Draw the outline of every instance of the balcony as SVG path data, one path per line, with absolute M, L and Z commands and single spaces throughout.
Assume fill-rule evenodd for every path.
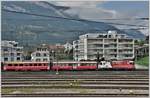
M 96 42 L 97 41 L 88 43 L 89 45 L 92 44 L 103 44 L 103 42 L 98 41 Z
M 122 57 L 118 56 L 119 59 L 133 59 L 135 57 L 131 56 L 133 57 L 129 57 L 121 56 Z
M 133 42 L 118 42 L 118 44 L 133 44 Z
M 88 51 L 88 54 L 97 54 L 99 52 L 99 54 L 103 54 L 103 51 L 92 51 Z
M 117 52 L 120 54 L 135 54 L 132 52 Z
M 88 47 L 88 49 L 93 50 L 102 50 L 104 48 L 102 47 Z
M 105 56 L 105 58 L 109 60 L 112 59 L 116 59 L 118 57 L 112 56 Z
M 117 49 L 117 47 L 105 47 L 105 49 Z
M 109 52 L 109 51 L 106 53 L 111 54 L 117 54 L 117 52 L 111 52 L 113 51 Z
M 118 47 L 118 49 L 133 49 L 133 47 Z

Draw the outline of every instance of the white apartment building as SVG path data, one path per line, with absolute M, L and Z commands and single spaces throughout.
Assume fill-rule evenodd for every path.
M 43 46 L 42 47 L 38 47 L 32 54 L 31 52 L 31 61 L 40 62 L 49 62 L 50 60 L 49 52 L 47 47 Z
M 129 59 L 133 59 L 134 57 L 134 39 L 130 38 L 124 34 L 117 34 L 117 32 L 115 31 L 108 31 L 108 33 L 104 34 L 101 33 L 97 34 L 93 33 L 91 34 L 87 34 L 79 36 L 79 40 L 75 41 L 73 41 L 73 52 L 74 60 L 95 60 L 98 53 L 99 53 L 100 57 L 103 57 L 108 60 L 112 60 L 113 59 L 118 60 Z
M 4 40 L 5 41 L 1 41 L 1 61 L 4 62 L 10 62 L 10 61 L 14 62 L 19 61 L 23 61 L 23 47 L 18 46 L 18 42 L 14 41 L 10 41 Z

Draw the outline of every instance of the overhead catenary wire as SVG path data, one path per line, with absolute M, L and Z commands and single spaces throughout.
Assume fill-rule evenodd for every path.
M 30 15 L 37 16 L 41 17 L 50 18 L 62 19 L 69 20 L 80 21 L 85 22 L 98 23 L 103 23 L 101 22 L 88 20 L 82 19 L 69 18 L 63 17 L 54 16 L 39 14 L 27 12 L 15 11 L 14 11 L 2 8 L 2 11 L 8 12 L 21 14 Z M 138 25 L 128 24 L 116 23 L 106 22 L 104 23 L 115 25 L 121 25 L 130 26 L 143 27 L 147 27 L 149 26 Z M 149 18 L 138 18 L 136 19 L 143 20 L 149 20 Z M 106 20 L 106 19 L 100 19 L 102 20 Z M 110 19 L 107 19 L 107 21 L 108 20 Z

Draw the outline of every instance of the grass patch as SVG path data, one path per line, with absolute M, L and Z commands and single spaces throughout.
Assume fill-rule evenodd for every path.
M 141 58 L 135 61 L 135 63 L 141 65 L 149 67 L 149 56 L 147 56 L 142 58 Z

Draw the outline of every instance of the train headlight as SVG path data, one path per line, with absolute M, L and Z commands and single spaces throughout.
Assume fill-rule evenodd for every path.
M 47 69 L 48 70 L 51 68 L 48 66 Z
M 3 70 L 6 70 L 6 67 L 4 67 Z

